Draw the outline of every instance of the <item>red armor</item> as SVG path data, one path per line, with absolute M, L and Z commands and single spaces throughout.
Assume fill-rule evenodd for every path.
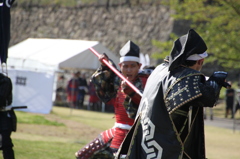
M 124 94 L 121 88 L 120 88 L 117 94 L 117 98 L 116 96 L 114 104 L 115 112 L 116 122 L 118 123 L 130 125 L 130 126 L 133 125 L 134 121 L 134 119 L 129 118 L 123 105 L 123 103 L 126 97 L 126 94 Z
M 114 103 L 115 113 L 116 123 L 117 123 L 114 128 L 109 129 L 101 133 L 99 138 L 97 138 L 80 150 L 75 154 L 77 158 L 78 159 L 86 159 L 91 157 L 102 149 L 103 149 L 108 146 L 110 147 L 113 153 L 115 153 L 119 148 L 124 139 L 134 122 L 134 118 L 129 118 L 129 116 L 124 105 L 124 102 L 126 98 L 131 98 L 132 102 L 136 104 L 138 106 L 139 103 L 142 97 L 132 91 L 134 90 L 128 89 L 128 91 L 124 93 L 125 89 L 124 92 L 120 86 L 118 90 L 118 91 L 115 98 L 113 98 L 110 102 Z M 145 86 L 148 76 L 144 75 L 146 76 L 137 76 L 138 81 L 137 85 L 139 86 L 142 91 Z
M 105 146 L 102 141 L 98 138 L 96 138 L 82 149 L 75 153 L 76 158 L 79 159 L 88 159 L 95 153 L 100 150 Z

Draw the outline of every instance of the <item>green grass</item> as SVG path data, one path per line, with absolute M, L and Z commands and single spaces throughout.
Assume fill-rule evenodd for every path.
M 72 109 L 74 110 L 69 110 L 68 108 L 62 107 L 55 107 L 55 108 L 52 113 L 62 118 L 72 120 L 78 122 L 100 129 L 105 130 L 113 126 L 115 120 L 114 118 L 114 114 L 112 113 L 104 113 L 91 111 L 83 110 L 78 110 Z
M 62 123 L 57 122 L 53 121 L 51 121 L 47 120 L 44 116 L 32 114 L 24 112 L 17 112 L 18 119 L 18 123 L 32 124 L 47 125 L 63 126 L 65 125 Z
M 39 159 L 63 159 L 74 158 L 74 153 L 85 145 L 91 140 L 95 138 L 101 132 L 107 129 L 112 127 L 114 124 L 113 113 L 105 113 L 82 110 L 71 109 L 63 107 L 53 107 L 52 113 L 48 114 L 44 114 L 28 113 L 19 111 L 15 111 L 18 119 L 17 132 L 12 132 L 12 139 L 14 144 L 14 148 L 16 159 L 32 159 L 30 158 Z M 64 124 L 63 121 L 72 123 L 75 125 Z M 80 129 L 74 129 L 74 127 L 80 127 Z
M 74 158 L 74 153 L 81 148 L 91 140 L 95 138 L 98 133 L 113 126 L 115 120 L 112 113 L 105 113 L 82 110 L 70 110 L 69 108 L 61 107 L 53 107 L 51 114 L 35 114 L 16 111 L 17 119 L 22 122 L 18 124 L 18 130 L 12 134 L 16 159 L 63 159 Z M 236 159 L 240 158 L 239 148 L 240 150 L 240 132 L 236 130 L 234 134 L 232 130 L 208 126 L 207 126 L 205 127 L 206 141 L 206 151 L 208 159 L 221 159 L 223 158 Z M 221 108 L 225 106 L 222 104 L 214 108 L 215 115 L 223 116 L 224 110 Z M 46 121 L 42 125 L 37 119 Z M 74 129 L 74 127 L 80 127 L 80 129 Z M 48 124 L 54 122 L 59 124 Z M 86 133 L 82 132 L 86 131 Z
M 75 143 L 68 142 L 64 143 L 63 142 L 39 141 L 33 141 L 16 139 L 13 140 L 15 147 L 14 147 L 16 159 L 63 159 L 74 158 L 74 152 L 79 149 L 79 148 L 84 145 L 80 145 Z

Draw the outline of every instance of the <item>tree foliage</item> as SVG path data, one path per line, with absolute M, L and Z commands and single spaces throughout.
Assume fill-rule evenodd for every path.
M 164 2 L 174 11 L 172 15 L 175 19 L 180 20 L 187 20 L 191 21 L 191 28 L 195 29 L 199 33 L 206 43 L 208 47 L 208 52 L 211 56 L 207 60 L 207 62 L 211 62 L 216 61 L 222 66 L 226 68 L 240 68 L 239 61 L 240 63 L 240 58 L 239 54 L 240 48 L 240 39 L 239 41 L 240 33 L 240 0 L 170 0 Z M 155 54 L 154 57 L 161 58 L 170 52 L 172 46 L 173 40 L 173 35 L 171 35 L 170 40 L 166 42 L 159 42 L 153 41 L 153 44 L 163 49 L 161 56 Z
M 159 49 L 160 47 L 161 53 L 156 53 L 152 54 L 152 57 L 156 59 L 164 59 L 168 54 L 169 56 L 169 54 L 171 50 L 173 45 L 173 41 L 177 39 L 178 38 L 175 34 L 171 33 L 170 35 L 170 39 L 167 41 L 163 42 L 155 40 L 152 40 L 152 43 L 153 45 L 158 47 Z

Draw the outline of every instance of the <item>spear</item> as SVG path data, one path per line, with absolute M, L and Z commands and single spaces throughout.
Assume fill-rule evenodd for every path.
M 103 59 L 103 63 L 109 67 L 114 73 L 124 81 L 126 82 L 129 87 L 130 87 L 137 93 L 141 96 L 142 96 L 142 93 L 137 89 L 139 88 L 137 88 L 129 81 L 114 67 L 110 64 L 107 60 Z M 99 59 L 100 55 L 97 51 L 92 48 L 89 48 L 91 52 L 95 54 Z

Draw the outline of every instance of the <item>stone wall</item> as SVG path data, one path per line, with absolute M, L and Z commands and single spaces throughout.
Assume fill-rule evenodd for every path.
M 11 31 L 11 37 L 10 46 L 29 38 L 55 38 L 72 39 L 87 40 L 100 41 L 105 46 L 118 55 L 119 50 L 129 39 L 139 45 L 142 53 L 150 55 L 155 52 L 159 52 L 158 48 L 152 46 L 151 40 L 154 39 L 164 41 L 168 39 L 170 33 L 175 31 L 181 34 L 185 34 L 187 31 L 187 27 L 181 27 L 181 24 L 177 23 L 177 26 L 174 26 L 174 20 L 170 16 L 170 12 L 168 8 L 163 6 L 157 5 L 154 6 L 150 5 L 146 5 L 142 6 L 135 6 L 131 7 L 125 6 L 118 6 L 109 8 L 107 11 L 105 7 L 98 6 L 78 7 L 74 8 L 60 7 L 36 7 L 24 7 L 16 6 L 11 9 L 12 20 Z
M 190 26 L 189 22 L 183 21 L 177 21 L 170 17 L 170 10 L 166 7 L 157 4 L 153 5 L 149 4 L 144 5 L 134 6 L 130 7 L 126 5 L 113 6 L 106 10 L 105 6 L 90 6 L 70 8 L 66 7 L 50 6 L 23 6 L 25 7 L 16 6 L 11 9 L 12 20 L 11 31 L 12 31 L 11 36 L 10 46 L 20 42 L 28 38 L 54 38 L 73 39 L 86 40 L 99 41 L 117 55 L 119 55 L 119 50 L 129 39 L 139 45 L 142 53 L 151 55 L 153 53 L 161 51 L 154 46 L 152 46 L 151 40 L 155 39 L 163 42 L 169 38 L 169 34 L 173 32 L 179 36 L 186 33 Z M 208 76 L 212 74 L 213 71 L 224 70 L 222 67 L 214 63 L 215 64 L 209 64 L 204 67 L 202 71 Z M 157 65 L 159 62 L 155 60 L 151 59 L 151 65 Z M 234 79 L 238 77 L 231 77 L 230 72 L 229 77 Z

